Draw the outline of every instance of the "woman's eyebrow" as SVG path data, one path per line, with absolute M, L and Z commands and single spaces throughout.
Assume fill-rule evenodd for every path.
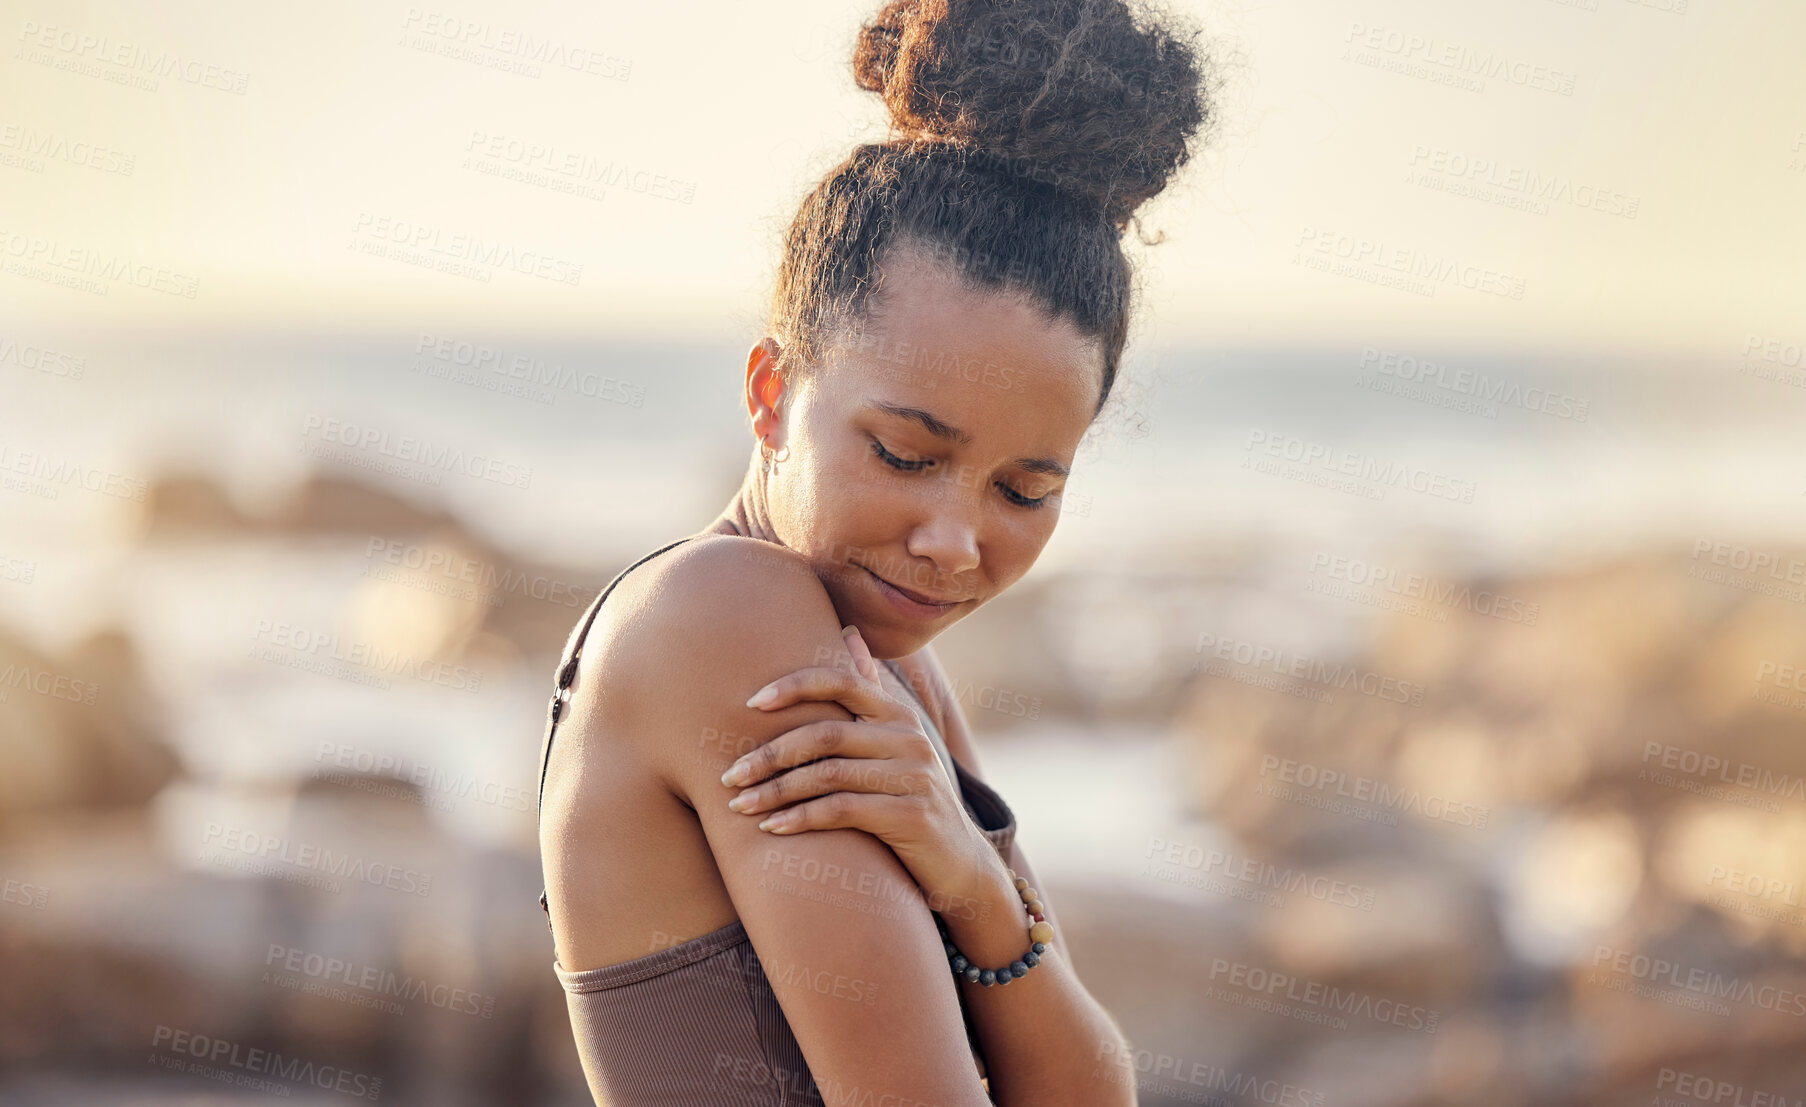
M 970 435 L 925 410 L 906 405 L 874 400 L 867 402 L 866 407 L 914 421 L 936 437 L 963 445 L 971 442 Z M 1070 473 L 1066 466 L 1051 458 L 1018 458 L 1011 463 L 1027 471 L 1053 475 L 1063 478 L 1069 477 Z

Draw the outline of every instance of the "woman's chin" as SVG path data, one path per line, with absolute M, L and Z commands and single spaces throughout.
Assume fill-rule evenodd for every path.
M 894 660 L 908 656 L 918 651 L 932 639 L 933 633 L 910 633 L 894 626 L 867 625 L 854 621 L 868 650 L 876 660 Z

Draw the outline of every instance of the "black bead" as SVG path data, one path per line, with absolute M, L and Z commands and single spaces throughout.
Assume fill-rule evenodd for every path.
M 1039 955 L 1032 950 L 1025 953 L 1021 959 L 1024 964 L 1030 967 L 1038 966 L 1039 960 Z
M 985 986 L 991 986 L 995 984 L 996 980 L 996 974 L 994 970 L 988 969 L 983 969 L 980 974 L 980 983 Z
M 1007 984 L 1013 979 L 1013 975 L 1008 968 L 997 970 L 996 979 L 998 984 Z
M 975 965 L 970 965 L 961 974 L 967 982 L 978 982 L 982 974 L 982 970 Z
M 955 973 L 963 973 L 971 963 L 962 955 L 957 955 L 952 959 L 951 964 L 952 968 Z
M 1024 960 L 1017 960 L 1009 966 L 1010 971 L 1013 977 L 1019 977 L 1025 975 L 1029 967 Z
M 1033 945 L 1033 951 L 1038 954 L 1045 953 L 1047 949 L 1047 944 L 1042 942 L 1035 942 Z
M 950 958 L 958 955 L 958 949 L 949 941 L 943 941 L 944 953 Z

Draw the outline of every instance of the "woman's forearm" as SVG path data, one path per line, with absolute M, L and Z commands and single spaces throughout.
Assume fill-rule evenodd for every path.
M 1127 1043 L 1107 1013 L 1085 989 L 1064 955 L 1052 944 L 1025 976 L 1001 986 L 956 981 L 965 995 L 984 1055 L 991 1093 L 1001 1107 L 1134 1107 L 1136 1099 Z M 1019 895 L 1000 865 L 993 881 L 959 909 L 942 912 L 952 941 L 969 960 L 985 968 L 1000 968 L 1021 957 L 1028 946 L 1026 915 Z

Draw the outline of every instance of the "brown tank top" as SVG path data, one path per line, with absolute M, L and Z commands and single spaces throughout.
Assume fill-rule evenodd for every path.
M 555 934 L 553 969 L 565 992 L 577 1048 L 592 1095 L 608 1107 L 708 1107 L 823 1107 L 823 1100 L 744 926 L 739 920 L 696 938 L 629 961 L 582 971 L 568 971 L 557 959 Z M 956 780 L 966 812 L 1007 863 L 1016 829 L 1014 814 L 999 794 L 953 759 L 938 728 L 896 663 L 884 662 L 911 696 L 911 705 Z M 542 744 L 540 795 L 541 808 L 552 740 L 584 641 L 602 603 L 627 572 L 690 538 L 667 544 L 624 568 L 595 599 L 564 650 Z M 958 997 L 975 1064 L 988 1094 L 983 1058 L 963 989 Z M 547 894 L 538 897 L 551 927 Z

